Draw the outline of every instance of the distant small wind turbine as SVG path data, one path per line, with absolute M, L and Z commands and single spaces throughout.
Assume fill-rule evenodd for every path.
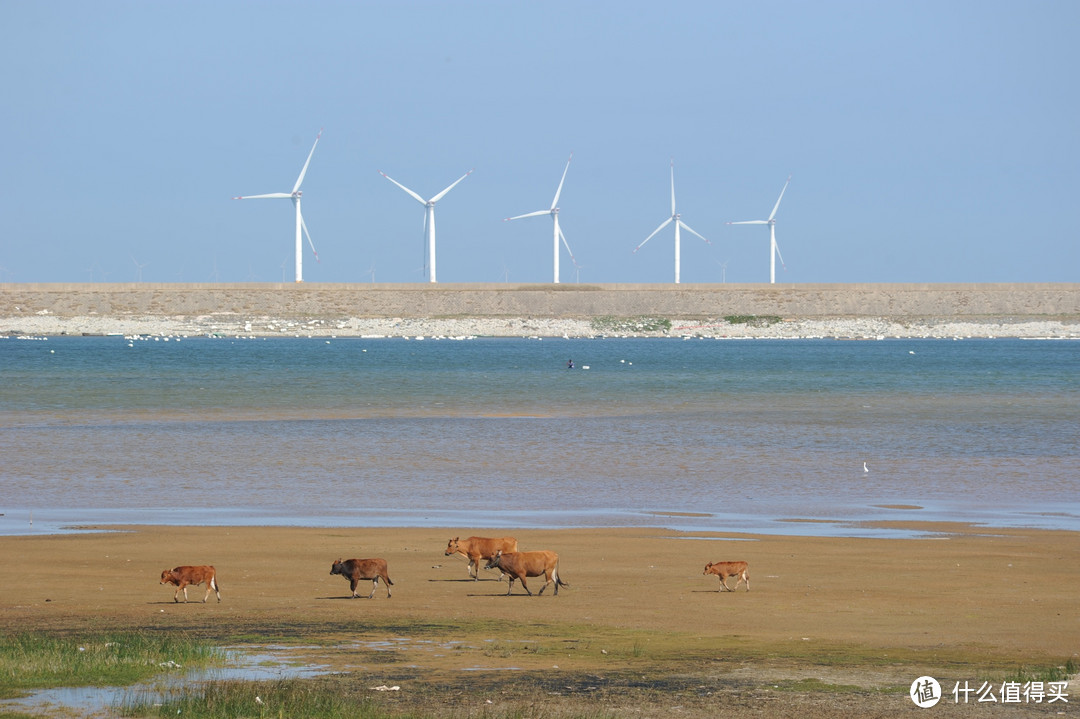
M 567 250 L 572 261 L 576 266 L 576 261 L 573 254 L 559 225 L 559 213 L 558 202 L 573 153 L 571 152 L 550 208 L 546 210 L 541 210 L 512 217 L 505 218 L 504 221 L 508 221 L 530 217 L 545 215 L 550 215 L 553 220 L 553 280 L 556 284 L 560 282 L 559 259 L 560 252 L 559 247 L 560 239 Z
M 674 164 L 672 159 L 671 164 L 671 216 L 667 219 L 632 251 L 635 253 L 668 224 L 675 223 L 675 266 L 674 283 L 680 283 L 680 227 L 688 231 L 708 244 L 712 243 L 683 222 L 680 214 L 676 212 L 676 208 L 674 184 Z
M 436 242 L 434 209 L 437 202 L 459 183 L 475 170 L 470 170 L 439 193 L 429 199 L 425 200 L 418 194 L 387 175 L 380 170 L 380 174 L 426 207 L 424 224 L 426 249 L 425 264 L 429 270 L 429 283 L 436 283 Z
M 145 266 L 150 263 L 139 263 L 132 254 L 131 258 L 137 269 L 136 276 L 136 282 L 142 282 L 142 271 Z
M 320 261 L 301 213 L 301 185 L 307 172 L 310 161 L 322 133 L 321 128 L 291 192 L 286 193 L 282 192 L 256 195 L 234 197 L 233 200 L 252 199 L 291 199 L 295 207 L 295 281 L 299 283 L 303 282 L 302 273 L 302 233 L 307 236 L 308 242 L 317 261 Z
M 765 224 L 770 226 L 770 283 L 775 283 L 775 261 L 778 256 L 783 266 L 783 261 L 775 237 L 775 217 L 782 198 L 791 179 L 789 175 L 774 207 L 767 220 L 762 220 L 731 222 L 726 223 L 729 225 L 736 225 L 747 224 L 760 225 Z

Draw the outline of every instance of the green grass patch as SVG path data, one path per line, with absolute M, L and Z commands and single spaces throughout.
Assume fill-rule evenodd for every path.
M 615 334 L 653 332 L 660 332 L 665 333 L 670 331 L 672 324 L 670 319 L 662 317 L 650 316 L 623 317 L 609 316 L 600 316 L 592 319 L 589 324 L 594 331 L 604 334 Z
M 730 315 L 723 318 L 728 324 L 743 324 L 754 327 L 767 327 L 777 323 L 781 322 L 782 318 L 776 315 Z
M 224 661 L 225 653 L 204 640 L 177 633 L 118 632 L 76 636 L 52 636 L 40 633 L 23 633 L 6 636 L 0 642 L 0 697 L 13 697 L 32 689 L 101 685 L 124 686 L 172 669 L 205 666 Z

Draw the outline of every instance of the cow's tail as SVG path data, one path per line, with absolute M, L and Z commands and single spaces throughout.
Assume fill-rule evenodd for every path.
M 569 587 L 570 585 L 562 579 L 559 570 L 558 564 L 556 564 L 554 574 L 554 578 L 556 585 L 556 587 L 560 586 Z

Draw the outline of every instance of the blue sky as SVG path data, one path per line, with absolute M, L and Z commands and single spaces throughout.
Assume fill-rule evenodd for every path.
M 674 234 L 670 225 L 636 253 L 632 250 L 670 215 L 669 163 L 674 159 L 677 205 L 684 221 L 712 245 L 683 232 L 681 282 L 768 282 L 768 227 L 725 224 L 767 217 L 788 175 L 793 177 L 777 214 L 778 282 L 996 282 L 1079 281 L 1080 254 L 1078 89 L 1080 4 L 1072 0 L 986 1 L 655 2 L 7 2 L 0 3 L 4 32 L 0 114 L 0 282 L 273 282 L 293 279 L 294 212 L 288 200 L 235 202 L 234 195 L 290 191 L 320 128 L 325 128 L 303 184 L 303 212 L 321 261 L 305 249 L 304 280 L 315 282 L 423 282 L 422 206 L 378 174 L 380 170 L 427 198 L 475 167 L 436 207 L 439 282 L 551 282 L 551 218 L 503 222 L 503 218 L 549 207 L 569 154 L 574 153 L 559 203 L 560 222 L 580 269 L 562 252 L 563 283 L 672 282 Z

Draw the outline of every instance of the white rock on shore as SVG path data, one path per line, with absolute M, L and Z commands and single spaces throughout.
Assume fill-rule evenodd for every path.
M 596 337 L 601 336 L 745 338 L 836 338 L 869 339 L 901 337 L 916 338 L 1080 338 L 1080 324 L 1054 321 L 991 319 L 980 321 L 961 321 L 946 319 L 900 321 L 884 318 L 793 319 L 777 321 L 760 318 L 755 322 L 730 323 L 721 319 L 711 322 L 670 320 L 670 326 L 643 329 L 632 322 L 597 324 L 587 319 L 534 318 L 400 318 L 298 319 L 236 315 L 166 316 L 99 316 L 65 317 L 42 313 L 31 316 L 0 317 L 0 336 L 113 335 L 210 336 L 417 337 Z

